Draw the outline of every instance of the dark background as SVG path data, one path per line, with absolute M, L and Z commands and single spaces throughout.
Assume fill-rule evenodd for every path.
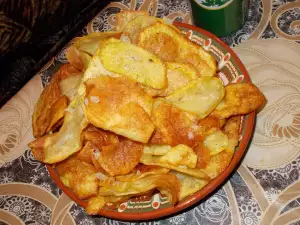
M 111 1 L 107 0 L 15 0 L 0 0 L 0 63 L 1 67 L 0 80 L 0 107 L 2 107 L 27 81 L 69 41 L 103 8 Z

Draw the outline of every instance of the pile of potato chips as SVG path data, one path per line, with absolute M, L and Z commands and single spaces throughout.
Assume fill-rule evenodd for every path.
M 74 39 L 72 46 L 67 51 L 68 64 L 61 67 L 41 94 L 33 115 L 33 132 L 36 139 L 29 144 L 36 159 L 49 164 L 54 164 L 62 182 L 73 191 L 78 198 L 89 200 L 86 209 L 89 214 L 98 214 L 101 208 L 108 204 L 118 204 L 132 197 L 142 195 L 157 190 L 168 196 L 170 202 L 174 204 L 201 189 L 225 169 L 231 161 L 235 148 L 238 144 L 241 116 L 256 110 L 266 102 L 264 95 L 251 83 L 228 84 L 225 88 L 222 82 L 216 75 L 217 68 L 215 59 L 201 47 L 191 41 L 173 26 L 160 19 L 149 16 L 144 12 L 123 11 L 116 16 L 116 31 L 93 33 L 87 36 Z

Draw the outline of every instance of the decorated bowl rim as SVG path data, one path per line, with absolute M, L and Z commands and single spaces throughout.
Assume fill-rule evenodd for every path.
M 240 141 L 239 146 L 234 155 L 230 163 L 227 168 L 214 179 L 205 186 L 200 190 L 194 194 L 187 197 L 174 206 L 170 206 L 165 208 L 154 209 L 153 211 L 143 212 L 120 212 L 111 210 L 103 209 L 99 210 L 99 215 L 102 216 L 113 219 L 131 221 L 141 221 L 157 219 L 162 217 L 169 216 L 183 210 L 196 204 L 200 202 L 204 198 L 220 187 L 238 165 L 241 161 L 243 156 L 247 149 L 248 144 L 253 133 L 254 128 L 255 116 L 255 111 L 249 114 L 247 120 L 245 133 Z M 230 47 L 217 37 L 211 33 L 207 31 L 196 26 L 179 22 L 173 22 L 173 25 L 195 31 L 200 33 L 220 44 L 227 52 L 231 54 L 235 61 L 245 78 L 246 82 L 251 82 L 250 77 L 245 67 L 234 51 Z M 62 190 L 65 194 L 82 207 L 86 207 L 87 202 L 79 199 L 72 191 L 61 182 L 54 168 L 50 165 L 46 165 L 47 168 L 51 177 Z

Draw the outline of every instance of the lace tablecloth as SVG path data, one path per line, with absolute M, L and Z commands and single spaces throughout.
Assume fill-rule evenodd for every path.
M 115 225 L 136 224 L 155 225 L 176 224 L 180 225 L 237 224 L 253 225 L 257 224 L 292 225 L 300 224 L 300 89 L 300 45 L 296 42 L 300 41 L 300 1 L 289 2 L 282 0 L 251 0 L 250 4 L 249 19 L 241 30 L 223 39 L 227 43 L 233 47 L 246 66 L 254 83 L 258 85 L 268 98 L 268 104 L 258 116 L 255 133 L 251 144 L 243 162 L 237 171 L 225 185 L 204 202 L 176 215 L 162 220 L 137 223 L 123 222 L 100 217 L 89 217 L 84 210 L 69 199 L 56 185 L 50 177 L 44 165 L 35 160 L 27 147 L 27 143 L 33 139 L 31 127 L 31 116 L 35 104 L 43 88 L 53 73 L 61 64 L 66 62 L 65 53 L 65 48 L 54 58 L 15 96 L 0 110 L 0 224 L 38 224 L 42 225 L 51 224 L 80 224 L 88 225 L 92 224 Z M 191 23 L 190 10 L 186 0 L 123 0 L 119 2 L 113 2 L 97 15 L 82 31 L 79 35 L 83 35 L 90 32 L 108 30 L 114 27 L 115 19 L 114 15 L 121 9 L 139 9 L 148 10 L 153 15 L 160 17 L 166 16 L 170 19 Z

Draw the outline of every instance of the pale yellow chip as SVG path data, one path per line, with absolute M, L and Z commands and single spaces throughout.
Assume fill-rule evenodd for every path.
M 196 67 L 198 71 L 201 76 L 211 76 L 215 75 L 217 67 L 216 66 L 216 62 L 212 55 L 211 55 L 200 46 L 194 43 L 182 35 L 179 31 L 168 25 L 160 22 L 158 22 L 153 25 L 147 27 L 140 33 L 139 38 L 138 45 L 157 55 L 162 59 L 168 61 L 173 61 L 188 62 L 192 64 Z
M 139 35 L 139 34 L 144 28 L 153 24 L 157 22 L 159 20 L 155 17 L 146 15 L 138 15 L 140 16 L 136 16 L 135 18 L 128 22 L 126 26 L 122 29 L 122 33 L 127 36 L 128 36 L 132 43 L 137 43 Z
M 142 164 L 140 164 L 134 169 L 133 169 L 131 173 L 124 175 L 116 176 L 116 179 L 119 181 L 126 182 L 131 181 L 135 181 L 150 175 L 165 174 L 169 172 L 170 171 L 169 169 L 156 166 L 150 166 Z
M 120 32 L 110 31 L 107 32 L 95 32 L 82 37 L 77 37 L 73 39 L 73 46 L 77 48 L 78 50 L 86 53 L 92 56 L 95 54 L 101 42 L 106 39 L 112 37 L 117 37 L 121 35 L 122 34 Z
M 148 14 L 148 12 L 144 11 L 135 11 L 125 10 L 127 11 L 122 11 L 116 14 L 116 31 L 118 32 L 122 31 L 125 26 L 132 20 L 138 16 L 147 16 Z
M 69 111 L 65 113 L 64 121 L 63 125 L 58 133 L 47 135 L 37 139 L 29 144 L 36 159 L 37 159 L 45 163 L 49 163 L 50 164 L 62 161 L 81 149 L 82 145 L 81 140 L 81 133 L 83 129 L 87 126 L 87 121 L 84 114 L 80 101 L 77 96 L 69 105 Z
M 210 153 L 210 155 L 215 155 L 228 148 L 228 139 L 227 135 L 222 132 L 221 130 L 217 130 L 217 131 L 207 136 L 204 141 L 205 147 L 207 147 L 209 149 Z
M 168 145 L 145 145 L 144 148 L 144 154 L 156 155 L 161 156 L 159 155 L 164 155 L 171 150 L 172 147 Z
M 209 183 L 207 182 L 209 181 L 205 180 L 196 178 L 192 176 L 187 175 L 183 173 L 178 173 L 180 172 L 173 171 L 172 173 L 176 175 L 180 181 L 181 182 L 181 186 L 179 198 L 180 201 L 184 199 L 184 198 L 193 194 L 200 190 Z
M 181 109 L 195 114 L 201 119 L 206 117 L 208 115 L 214 110 L 224 97 L 225 91 L 222 81 L 218 78 L 214 77 L 201 77 L 189 83 L 185 86 L 179 89 L 168 96 L 165 99 Z
M 208 180 L 212 180 L 211 179 L 202 169 L 193 168 L 190 168 L 186 166 L 181 166 L 183 165 L 176 166 L 169 164 L 165 163 L 157 162 L 156 156 L 148 155 L 149 154 L 144 154 L 141 158 L 141 163 L 145 164 L 146 165 L 152 165 L 159 166 L 165 168 L 167 168 L 173 170 L 196 177 L 200 179 Z
M 122 42 L 116 39 L 111 38 L 101 43 L 99 51 L 97 57 L 99 57 L 103 67 L 107 70 L 121 75 L 126 76 L 143 84 L 150 87 L 159 89 L 163 88 L 167 86 L 166 70 L 166 66 L 159 58 L 147 51 L 135 45 L 127 43 Z

